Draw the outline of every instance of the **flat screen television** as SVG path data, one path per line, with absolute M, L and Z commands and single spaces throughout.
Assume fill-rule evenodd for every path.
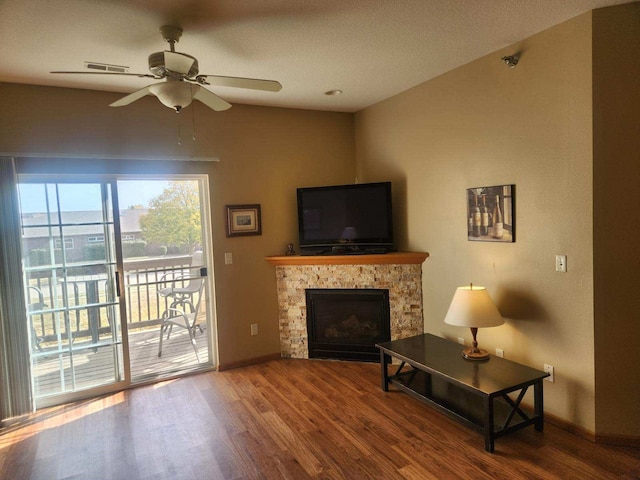
M 391 181 L 374 183 L 298 188 L 297 192 L 299 243 L 302 255 L 385 253 L 394 249 L 391 192 Z

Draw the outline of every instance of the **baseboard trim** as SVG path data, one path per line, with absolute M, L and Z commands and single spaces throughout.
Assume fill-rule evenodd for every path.
M 556 416 L 545 412 L 544 415 L 545 422 L 547 422 L 561 429 L 580 437 L 588 440 L 592 442 L 596 443 L 596 437 L 595 433 L 582 427 L 576 425 L 560 418 Z
M 640 437 L 636 436 L 622 435 L 596 434 L 596 443 L 601 444 L 605 444 L 614 446 L 635 447 L 640 447 Z
M 256 364 L 263 363 L 268 361 L 277 360 L 281 358 L 280 352 L 271 354 L 242 361 L 228 363 L 224 364 L 220 363 L 217 368 L 218 371 L 224 371 Z
M 631 447 L 640 447 L 640 437 L 627 435 L 603 434 L 599 434 L 595 433 L 571 423 L 551 414 L 545 413 L 544 415 L 545 421 L 568 432 L 597 444 Z

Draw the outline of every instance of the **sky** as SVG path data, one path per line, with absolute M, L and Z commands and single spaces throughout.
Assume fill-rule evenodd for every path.
M 83 184 L 78 182 L 72 184 L 59 184 L 60 205 L 63 211 L 88 211 L 101 209 L 100 185 L 96 183 Z M 118 184 L 119 205 L 121 210 L 134 205 L 141 205 L 146 208 L 150 199 L 159 195 L 167 187 L 169 182 L 162 180 L 120 180 Z M 40 183 L 34 184 L 23 184 L 19 185 L 20 204 L 22 213 L 40 213 L 46 211 L 46 204 L 44 184 Z M 49 184 L 49 197 L 51 202 L 55 202 L 55 197 L 50 193 L 54 191 L 53 184 Z M 51 205 L 49 210 L 56 210 L 55 206 Z
M 150 199 L 159 195 L 168 186 L 169 182 L 160 180 L 147 180 L 143 181 L 133 180 L 128 180 L 124 181 L 118 181 L 118 193 L 120 209 L 125 209 L 133 205 L 141 205 L 148 208 L 148 203 Z

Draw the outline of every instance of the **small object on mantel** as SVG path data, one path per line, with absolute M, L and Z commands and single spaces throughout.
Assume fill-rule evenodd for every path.
M 289 243 L 287 246 L 287 249 L 285 255 L 288 256 L 296 255 L 296 253 L 294 249 L 294 245 L 293 243 Z

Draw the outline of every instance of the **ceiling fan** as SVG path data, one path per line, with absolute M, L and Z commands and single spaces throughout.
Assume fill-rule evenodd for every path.
M 156 52 L 149 55 L 148 60 L 150 74 L 141 74 L 121 72 L 61 71 L 52 71 L 51 74 L 86 74 L 123 75 L 154 78 L 158 80 L 165 79 L 164 82 L 154 83 L 132 93 L 111 104 L 111 108 L 125 106 L 149 94 L 155 95 L 165 106 L 173 109 L 178 113 L 195 99 L 200 101 L 215 111 L 224 111 L 232 106 L 225 100 L 200 85 L 214 85 L 276 92 L 281 90 L 282 86 L 279 82 L 271 80 L 199 74 L 198 63 L 197 59 L 190 55 L 175 51 L 175 46 L 182 34 L 182 28 L 167 25 L 159 28 L 163 39 L 169 43 L 171 51 Z

